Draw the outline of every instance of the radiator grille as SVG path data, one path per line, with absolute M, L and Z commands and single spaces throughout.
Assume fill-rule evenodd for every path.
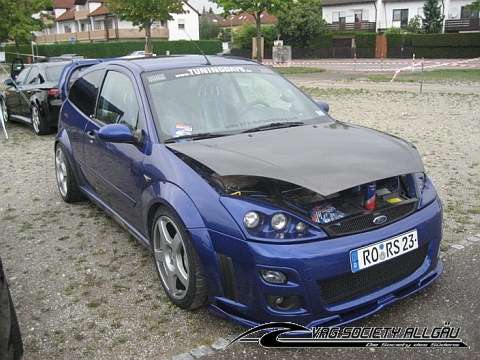
M 340 302 L 347 301 L 359 296 L 366 294 L 379 289 L 389 284 L 397 281 L 411 274 L 422 265 L 426 257 L 428 249 L 428 243 L 419 248 L 396 258 L 354 273 L 350 273 L 317 282 L 322 301 L 327 304 L 334 304 Z

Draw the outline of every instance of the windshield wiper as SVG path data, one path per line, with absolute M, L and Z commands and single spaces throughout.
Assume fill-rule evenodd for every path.
M 241 132 L 243 133 L 247 133 L 261 131 L 276 129 L 278 129 L 292 127 L 304 125 L 304 123 L 302 122 L 274 122 L 276 123 L 272 123 L 260 126 L 243 131 Z
M 194 134 L 184 135 L 181 136 L 169 138 L 165 140 L 165 143 L 170 143 L 185 140 L 197 140 L 211 138 L 220 137 L 229 135 L 231 134 L 219 133 L 198 133 Z

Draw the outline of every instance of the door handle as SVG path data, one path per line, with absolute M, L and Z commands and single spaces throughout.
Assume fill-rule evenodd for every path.
M 88 131 L 86 134 L 89 140 L 93 140 L 91 141 L 95 140 L 95 132 L 93 131 Z

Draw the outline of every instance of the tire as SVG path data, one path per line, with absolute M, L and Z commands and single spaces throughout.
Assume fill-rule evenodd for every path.
M 3 97 L 0 97 L 0 126 L 7 140 L 8 138 L 8 133 L 6 129 L 6 123 L 8 122 L 8 118 L 9 116 L 5 101 Z
M 73 203 L 84 199 L 85 198 L 83 194 L 80 190 L 77 183 L 73 170 L 70 164 L 67 156 L 60 145 L 57 145 L 55 151 L 55 171 L 57 186 L 61 196 L 64 201 L 68 203 Z
M 9 114 L 5 101 L 6 100 L 2 97 L 0 97 L 0 113 L 1 111 L 0 117 L 1 115 L 4 121 L 4 122 L 8 122 L 9 118 Z
M 0 359 L 5 360 L 17 360 L 22 358 L 23 354 L 23 342 L 18 321 L 6 278 L 3 273 L 1 261 L 0 262 Z
M 31 109 L 31 119 L 32 125 L 34 132 L 38 135 L 45 135 L 49 134 L 51 130 L 49 126 L 47 126 L 46 119 L 42 116 L 39 108 L 36 104 L 32 104 Z
M 196 309 L 205 305 L 208 299 L 205 280 L 198 256 L 193 246 L 189 237 L 178 219 L 172 212 L 162 206 L 155 214 L 151 230 L 151 237 L 154 260 L 158 276 L 167 295 L 173 303 L 182 309 Z

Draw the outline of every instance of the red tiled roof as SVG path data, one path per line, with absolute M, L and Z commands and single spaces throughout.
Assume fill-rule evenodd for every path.
M 73 7 L 75 2 L 75 0 L 53 0 L 53 8 L 64 9 L 69 9 Z
M 89 16 L 96 16 L 110 14 L 110 13 L 108 9 L 105 5 L 103 5 L 98 8 L 90 13 Z
M 230 15 L 222 22 L 222 26 L 239 26 L 246 22 L 251 23 L 255 23 L 255 19 L 251 14 L 244 12 L 240 12 L 234 15 Z M 262 24 L 273 24 L 278 22 L 278 19 L 274 16 L 270 14 L 266 11 L 264 11 L 261 16 Z
M 75 11 L 73 10 L 67 10 L 67 11 L 57 18 L 56 21 L 63 21 L 74 20 L 75 18 Z

